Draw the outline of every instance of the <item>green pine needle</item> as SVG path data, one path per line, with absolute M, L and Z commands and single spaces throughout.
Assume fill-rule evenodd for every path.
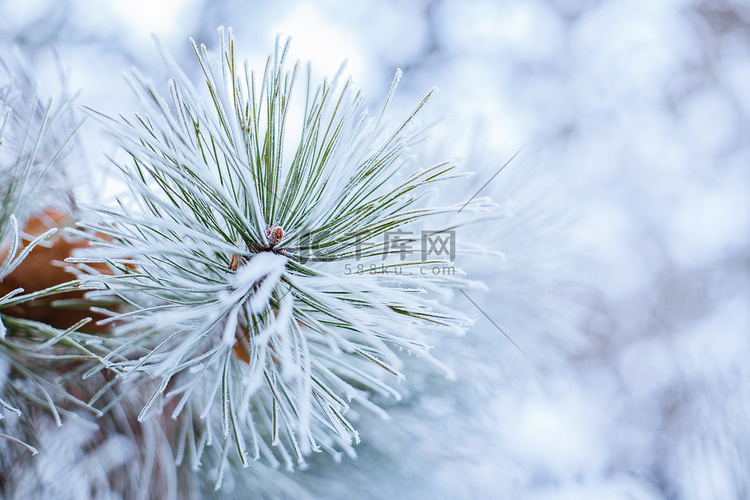
M 129 153 L 132 161 L 119 167 L 132 196 L 119 198 L 117 206 L 91 207 L 90 221 L 83 225 L 99 247 L 89 257 L 69 260 L 77 263 L 105 262 L 113 275 L 92 274 L 81 279 L 100 297 L 117 297 L 123 305 L 105 322 L 115 324 L 112 338 L 103 342 L 101 356 L 117 376 L 107 389 L 143 378 L 159 382 L 139 418 L 164 411 L 180 421 L 180 457 L 192 452 L 191 463 L 199 464 L 203 449 L 214 441 L 211 421 L 219 424 L 225 461 L 230 443 L 243 464 L 259 458 L 291 468 L 312 451 L 353 454 L 360 437 L 346 414 L 352 402 L 380 411 L 368 398 L 376 394 L 399 398 L 391 383 L 403 378 L 401 356 L 411 352 L 452 373 L 430 356 L 428 341 L 436 333 L 462 333 L 472 321 L 439 302 L 451 288 L 477 285 L 460 277 L 419 273 L 421 260 L 401 261 L 383 241 L 388 232 L 421 229 L 425 224 L 455 214 L 450 226 L 430 228 L 438 233 L 493 214 L 493 203 L 476 198 L 458 215 L 462 205 L 430 206 L 426 198 L 433 188 L 461 176 L 449 162 L 418 170 L 413 165 L 413 149 L 426 135 L 417 118 L 432 92 L 393 128 L 388 107 L 402 74 L 397 72 L 383 108 L 372 118 L 364 108 L 364 93 L 353 90 L 351 82 L 325 81 L 317 85 L 299 63 L 287 66 L 288 41 L 269 58 L 261 76 L 235 61 L 233 34 L 220 29 L 221 49 L 217 58 L 193 42 L 207 88 L 201 94 L 166 53 L 163 57 L 171 75 L 169 102 L 162 99 L 152 85 L 136 73 L 129 82 L 147 109 L 133 118 L 104 119 L 113 141 Z M 367 269 L 378 263 L 377 272 L 349 272 L 361 264 Z M 364 238 L 378 243 L 360 251 Z

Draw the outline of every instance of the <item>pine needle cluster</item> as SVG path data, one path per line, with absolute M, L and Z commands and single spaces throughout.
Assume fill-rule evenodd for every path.
M 31 294 L 17 289 L 0 298 L 0 353 L 8 366 L 2 390 L 49 408 L 61 424 L 55 397 L 61 397 L 104 419 L 145 395 L 137 417 L 140 422 L 164 421 L 177 464 L 187 462 L 195 469 L 211 465 L 216 490 L 222 486 L 227 470 L 260 459 L 273 466 L 303 467 L 312 452 L 353 455 L 360 438 L 354 422 L 358 411 L 370 411 L 388 418 L 383 402 L 399 399 L 404 356 L 418 356 L 451 377 L 451 370 L 432 357 L 430 344 L 436 336 L 463 333 L 472 320 L 446 305 L 453 289 L 482 286 L 465 278 L 455 265 L 464 246 L 444 243 L 457 227 L 496 215 L 495 205 L 482 197 L 460 204 L 434 205 L 435 189 L 463 176 L 454 162 L 423 166 L 413 153 L 431 129 L 421 124 L 421 113 L 432 92 L 394 124 L 391 103 L 402 74 L 398 70 L 382 107 L 371 115 L 363 92 L 339 75 L 316 84 L 310 67 L 288 62 L 289 44 L 278 44 L 261 74 L 236 61 L 233 33 L 219 29 L 220 49 L 216 55 L 191 40 L 202 74 L 197 88 L 165 51 L 161 53 L 170 77 L 166 99 L 137 71 L 128 79 L 144 110 L 130 117 L 111 118 L 92 112 L 105 126 L 109 139 L 127 154 L 128 160 L 116 162 L 120 182 L 129 189 L 111 204 L 79 205 L 81 216 L 77 228 L 65 234 L 88 241 L 86 250 L 66 259 L 79 278 Z M 49 132 L 59 108 L 42 106 L 35 102 L 22 116 L 4 114 L 2 130 L 23 130 L 6 159 L 0 196 L 0 240 L 10 242 L 0 266 L 0 282 L 58 229 L 52 228 L 23 246 L 18 218 L 34 211 L 21 204 L 44 179 L 65 143 Z M 97 323 L 95 331 L 86 319 L 59 329 L 42 322 L 5 315 L 10 306 L 76 288 L 86 290 L 85 301 Z M 451 253 L 433 255 L 423 246 L 436 236 Z M 31 367 L 32 359 L 59 370 L 53 378 Z M 6 410 L 20 414 L 12 399 L 0 399 Z M 86 390 L 65 390 L 73 383 L 85 384 Z M 51 153 L 41 161 L 43 143 Z

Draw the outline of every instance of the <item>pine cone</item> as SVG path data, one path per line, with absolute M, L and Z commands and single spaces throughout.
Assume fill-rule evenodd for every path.
M 60 236 L 59 232 L 43 245 L 37 245 L 12 273 L 7 276 L 0 284 L 0 297 L 5 295 L 18 288 L 23 288 L 26 294 L 35 292 L 76 279 L 75 275 L 65 269 L 63 265 L 64 260 L 72 255 L 77 248 L 90 247 L 89 242 L 83 239 Z M 12 316 L 42 322 L 61 329 L 68 328 L 84 318 L 90 317 L 95 321 L 105 317 L 93 313 L 86 308 L 68 307 L 56 307 L 52 302 L 62 299 L 83 299 L 84 291 L 72 291 L 52 295 L 25 303 L 11 306 L 3 309 L 3 313 Z M 58 209 L 49 209 L 27 221 L 24 232 L 33 237 L 39 236 L 52 227 L 63 227 L 70 224 L 72 218 Z M 8 248 L 3 248 L 0 252 L 0 262 L 7 257 Z M 108 272 L 101 264 L 100 272 Z

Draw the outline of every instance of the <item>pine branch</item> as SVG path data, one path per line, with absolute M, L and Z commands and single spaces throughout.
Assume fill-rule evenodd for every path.
M 46 214 L 35 216 L 54 203 L 59 193 L 49 188 L 61 174 L 63 153 L 78 125 L 73 118 L 71 102 L 64 94 L 59 103 L 52 100 L 42 101 L 37 95 L 33 77 L 22 59 L 18 73 L 12 73 L 4 61 L 0 97 L 0 225 L 0 364 L 5 368 L 0 385 L 0 429 L 8 430 L 13 436 L 3 432 L 0 436 L 23 446 L 36 454 L 36 448 L 24 441 L 37 435 L 36 423 L 30 414 L 36 407 L 46 409 L 58 425 L 62 424 L 61 418 L 77 407 L 100 413 L 74 395 L 71 387 L 61 382 L 60 375 L 73 363 L 98 359 L 81 342 L 78 331 L 88 320 L 73 321 L 61 330 L 43 322 L 24 319 L 26 308 L 61 293 L 78 290 L 78 282 L 69 278 L 50 284 L 45 281 L 38 283 L 19 275 L 29 273 L 28 261 L 40 262 L 38 256 L 51 248 L 50 240 L 58 229 L 45 227 L 34 234 L 27 234 L 29 220 Z M 2 417 L 12 413 L 19 417 L 11 423 Z M 54 269 L 49 262 L 41 263 Z
M 107 264 L 114 274 L 92 274 L 82 278 L 89 288 L 122 300 L 128 306 L 110 312 L 118 347 L 99 352 L 106 364 L 124 386 L 144 378 L 158 383 L 138 419 L 166 410 L 180 422 L 180 457 L 192 452 L 191 463 L 199 464 L 204 449 L 213 442 L 212 422 L 219 422 L 223 463 L 231 446 L 242 465 L 259 458 L 291 468 L 312 451 L 353 454 L 360 437 L 346 415 L 352 402 L 380 411 L 368 398 L 374 393 L 399 398 L 392 382 L 401 379 L 401 353 L 415 354 L 452 373 L 429 355 L 429 335 L 464 332 L 472 320 L 438 301 L 452 288 L 480 286 L 457 275 L 435 275 L 419 271 L 427 262 L 445 264 L 444 259 L 402 261 L 387 242 L 359 251 L 363 239 L 383 241 L 390 233 L 420 228 L 438 215 L 457 214 L 450 225 L 430 229 L 437 234 L 494 214 L 494 205 L 482 198 L 464 204 L 436 207 L 425 204 L 428 190 L 461 176 L 450 162 L 419 170 L 411 167 L 410 154 L 426 133 L 416 120 L 432 93 L 394 127 L 388 128 L 390 103 L 402 74 L 398 71 L 380 115 L 369 117 L 362 92 L 353 90 L 351 82 L 324 81 L 315 86 L 308 66 L 300 109 L 296 88 L 301 72 L 299 62 L 287 68 L 288 41 L 269 58 L 262 76 L 235 61 L 233 32 L 219 29 L 221 52 L 216 56 L 192 42 L 206 81 L 205 99 L 164 50 L 163 56 L 171 77 L 169 103 L 137 72 L 129 82 L 146 107 L 144 114 L 114 120 L 102 116 L 112 140 L 130 154 L 133 162 L 119 166 L 132 197 L 120 199 L 118 206 L 89 207 L 91 217 L 82 226 L 98 246 L 89 256 L 68 262 Z M 352 266 L 377 266 L 377 272 L 349 272 Z M 289 135 L 296 125 L 298 138 Z

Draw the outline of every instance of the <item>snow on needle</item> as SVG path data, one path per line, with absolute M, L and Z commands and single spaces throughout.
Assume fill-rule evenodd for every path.
M 122 343 L 106 362 L 125 383 L 138 375 L 159 381 L 140 418 L 171 403 L 173 418 L 190 411 L 206 422 L 197 439 L 211 441 L 211 422 L 220 422 L 224 437 L 233 441 L 244 464 L 247 438 L 252 440 L 255 458 L 303 464 L 308 452 L 324 450 L 337 455 L 341 449 L 352 455 L 359 436 L 346 415 L 352 400 L 372 409 L 371 395 L 399 396 L 390 384 L 402 376 L 402 354 L 413 353 L 450 372 L 430 355 L 427 340 L 431 335 L 464 331 L 472 321 L 436 300 L 449 289 L 474 285 L 462 277 L 418 273 L 419 261 L 397 263 L 408 272 L 394 274 L 385 245 L 359 253 L 362 237 L 381 240 L 387 233 L 420 226 L 433 215 L 455 213 L 452 207 L 431 207 L 425 198 L 431 187 L 462 176 L 451 162 L 416 170 L 409 161 L 426 132 L 416 120 L 429 95 L 399 123 L 388 129 L 388 108 L 402 73 L 397 72 L 383 108 L 373 117 L 364 108 L 364 94 L 338 78 L 315 83 L 309 69 L 303 73 L 298 62 L 287 68 L 288 43 L 279 44 L 260 75 L 235 61 L 232 30 L 219 29 L 220 51 L 218 57 L 192 41 L 207 87 L 200 93 L 165 51 L 161 52 L 171 77 L 169 103 L 137 72 L 129 82 L 147 109 L 133 118 L 105 119 L 111 138 L 131 155 L 131 162 L 119 166 L 133 196 L 117 206 L 93 209 L 86 227 L 103 238 L 97 258 L 111 266 L 113 274 L 82 278 L 128 303 L 106 321 L 117 323 L 113 335 Z M 495 205 L 485 199 L 469 200 L 462 218 L 434 231 L 454 228 L 493 212 Z M 390 267 L 379 273 L 345 273 L 345 265 L 385 261 Z M 182 418 L 180 436 L 194 428 L 191 418 Z M 136 264 L 129 267 L 116 263 L 123 257 Z M 295 92 L 301 79 L 301 97 Z

